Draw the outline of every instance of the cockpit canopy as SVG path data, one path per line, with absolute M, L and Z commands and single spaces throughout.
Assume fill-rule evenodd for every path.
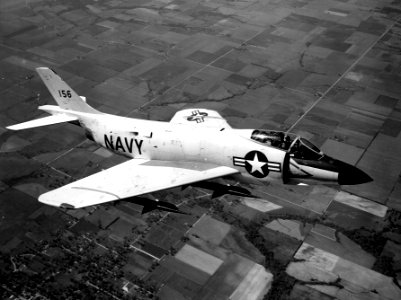
M 251 135 L 251 139 L 263 144 L 266 144 L 283 150 L 288 152 L 290 156 L 297 159 L 308 160 L 317 160 L 321 159 L 324 155 L 320 150 L 320 149 L 304 138 L 291 133 L 286 133 L 281 131 L 265 130 L 254 130 Z

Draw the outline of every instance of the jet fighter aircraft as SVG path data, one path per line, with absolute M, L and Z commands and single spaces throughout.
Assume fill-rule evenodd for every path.
M 196 184 L 212 179 L 231 175 L 244 179 L 248 182 L 261 183 L 278 180 L 285 184 L 304 183 L 333 183 L 341 185 L 363 184 L 372 180 L 367 174 L 355 167 L 325 155 L 315 146 L 303 137 L 284 132 L 259 129 L 233 129 L 218 112 L 207 109 L 185 109 L 177 112 L 169 122 L 154 121 L 130 118 L 103 113 L 88 105 L 85 98 L 80 96 L 52 70 L 46 67 L 41 67 L 36 70 L 59 106 L 45 105 L 38 108 L 50 114 L 50 116 L 6 127 L 12 131 L 65 122 L 78 122 L 85 131 L 87 137 L 101 146 L 132 159 L 118 165 L 40 195 L 39 201 L 52 206 L 67 208 L 80 208 L 123 199 L 131 199 L 137 196 L 165 189 Z M 233 186 L 227 190 L 239 195 L 248 195 L 248 191 L 240 187 L 236 190 Z M 163 202 L 163 206 L 174 212 L 175 208 Z

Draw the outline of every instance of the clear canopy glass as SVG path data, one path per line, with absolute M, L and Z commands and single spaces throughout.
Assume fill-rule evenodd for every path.
M 251 135 L 251 139 L 263 144 L 266 144 L 289 152 L 291 157 L 299 159 L 310 160 L 318 160 L 323 157 L 323 153 L 321 152 L 319 148 L 314 145 L 306 139 L 291 133 L 286 133 L 281 131 L 265 130 L 254 130 Z

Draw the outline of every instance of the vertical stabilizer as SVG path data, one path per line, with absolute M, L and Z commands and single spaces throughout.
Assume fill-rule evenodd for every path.
M 52 70 L 46 67 L 40 67 L 35 69 L 59 106 L 64 109 L 82 112 L 93 113 L 98 113 L 100 112 L 90 106 L 69 86 Z

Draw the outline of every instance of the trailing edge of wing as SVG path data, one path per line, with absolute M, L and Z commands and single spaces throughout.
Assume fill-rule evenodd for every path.
M 103 171 L 97 173 L 44 194 L 39 197 L 39 201 L 54 206 L 70 208 L 80 208 L 140 195 L 196 182 L 228 175 L 238 173 L 238 170 L 228 167 L 203 163 L 187 162 L 165 161 L 153 161 L 137 159 L 133 159 Z
M 57 114 L 59 115 L 54 115 L 41 118 L 14 125 L 13 125 L 6 127 L 7 129 L 14 130 L 19 130 L 38 127 L 49 125 L 78 120 L 78 118 L 74 116 L 72 116 Z

